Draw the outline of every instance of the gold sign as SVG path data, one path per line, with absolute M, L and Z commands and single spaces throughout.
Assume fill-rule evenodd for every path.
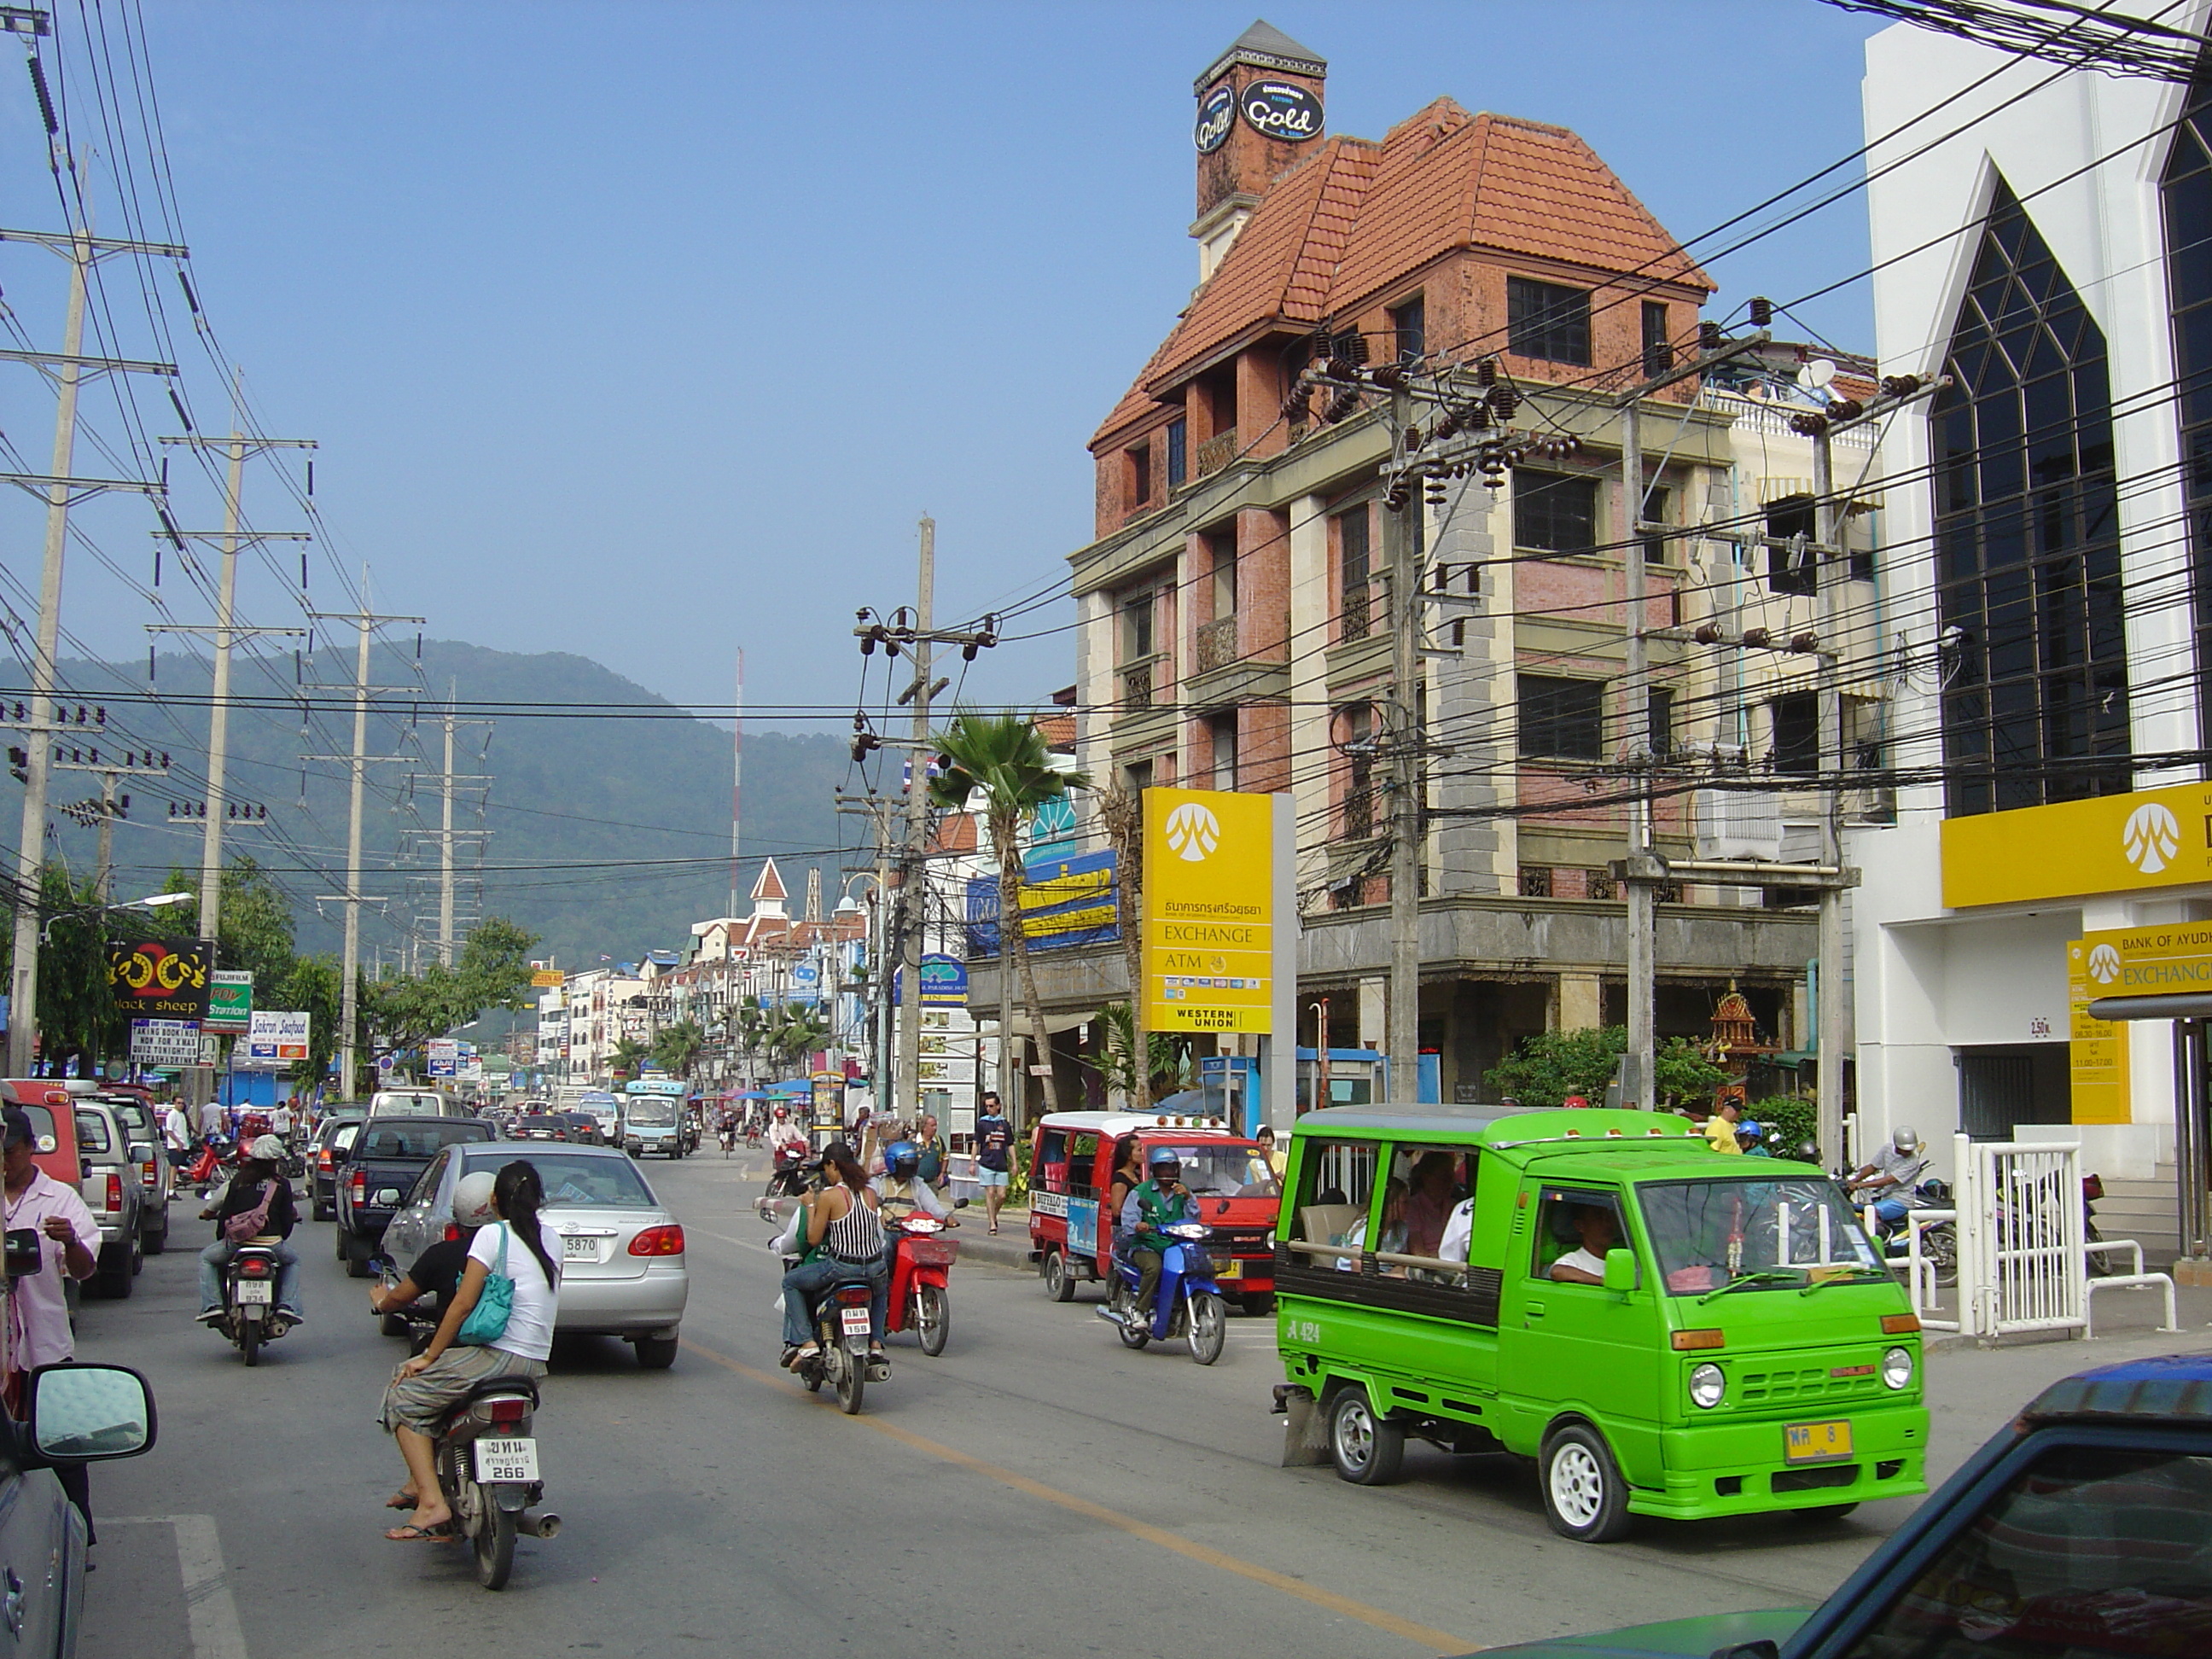
M 1943 903 L 1951 908 L 2212 883 L 2212 784 L 2189 785 L 1944 820 L 1941 826 Z
M 2071 1121 L 2076 1123 L 2126 1123 L 2131 1121 L 2127 1024 L 2094 1019 L 2087 1007 L 2121 972 L 2120 946 L 2124 929 L 2088 933 L 2068 945 Z
M 1150 787 L 1144 792 L 1145 846 L 1143 937 L 1147 1026 L 1158 1031 L 1271 1032 L 1274 934 L 1273 796 L 1255 793 Z

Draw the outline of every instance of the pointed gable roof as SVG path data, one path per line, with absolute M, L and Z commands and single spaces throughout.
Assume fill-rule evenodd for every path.
M 1242 60 L 1265 67 L 1318 76 L 1326 75 L 1327 61 L 1263 19 L 1258 19 L 1197 78 L 1194 88 L 1201 93 L 1232 63 Z
M 788 892 L 782 881 L 774 859 L 766 860 L 750 895 L 757 905 L 763 899 L 781 902 L 787 899 Z

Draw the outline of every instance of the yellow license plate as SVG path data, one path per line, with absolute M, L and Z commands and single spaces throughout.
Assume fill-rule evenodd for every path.
M 1243 1265 L 1241 1261 L 1231 1259 L 1221 1262 L 1218 1266 L 1216 1275 L 1218 1280 L 1242 1279 Z
M 1847 1419 L 1785 1425 L 1785 1461 L 1790 1463 L 1828 1461 L 1852 1455 L 1851 1425 Z

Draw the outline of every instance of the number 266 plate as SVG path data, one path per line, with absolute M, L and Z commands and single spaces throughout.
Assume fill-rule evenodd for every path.
M 536 1443 L 532 1437 L 480 1437 L 474 1442 L 477 1480 L 486 1484 L 532 1483 L 540 1479 Z

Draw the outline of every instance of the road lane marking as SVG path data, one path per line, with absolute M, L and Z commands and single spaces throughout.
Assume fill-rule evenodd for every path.
M 105 1522 L 110 1526 L 133 1525 L 169 1526 L 173 1530 L 182 1580 L 193 1659 L 247 1659 L 247 1651 L 221 1547 L 216 1516 L 205 1513 L 161 1516 L 117 1517 Z
M 1242 1577 L 1392 1634 L 1437 1654 L 1465 1654 L 1477 1649 L 1465 1638 L 1401 1618 L 1387 1610 L 1324 1589 L 1299 1578 L 1271 1570 L 1034 1480 L 877 1417 L 860 1415 L 850 1421 L 890 1438 L 923 1455 L 981 1475 L 1008 1488 L 1116 1529 L 1198 1563 Z M 784 1392 L 788 1379 L 748 1365 L 684 1335 L 680 1339 L 683 1347 L 738 1375 Z M 811 1397 L 824 1407 L 836 1404 L 826 1395 Z

